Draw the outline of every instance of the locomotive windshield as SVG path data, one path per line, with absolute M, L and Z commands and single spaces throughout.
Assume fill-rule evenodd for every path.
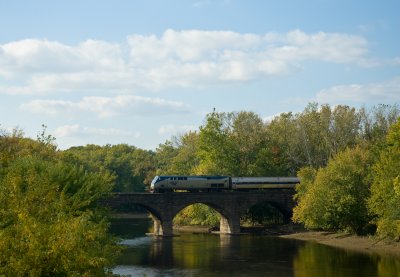
M 155 176 L 151 183 L 152 186 L 154 186 L 154 184 L 160 180 L 160 177 L 159 176 Z

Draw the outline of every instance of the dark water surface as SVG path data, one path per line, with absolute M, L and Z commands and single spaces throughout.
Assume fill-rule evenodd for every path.
M 271 276 L 302 276 L 306 277 L 335 276 L 393 276 L 400 277 L 400 259 L 394 257 L 362 254 L 309 242 L 254 235 L 222 236 L 211 234 L 195 234 L 183 233 L 176 237 L 164 238 L 151 237 L 145 235 L 151 223 L 148 219 L 122 220 L 114 222 L 111 229 L 115 233 L 121 235 L 124 239 L 121 243 L 127 246 L 125 250 L 113 272 L 117 274 L 136 276 Z

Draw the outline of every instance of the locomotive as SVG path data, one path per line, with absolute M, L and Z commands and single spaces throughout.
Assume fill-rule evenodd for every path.
M 292 188 L 301 181 L 296 177 L 241 177 L 219 176 L 211 176 L 207 175 L 193 176 L 169 175 L 165 175 L 163 176 L 156 176 L 151 183 L 150 192 L 160 193 L 167 192 L 183 191 L 194 192 L 228 191 L 246 191 L 251 190 Z

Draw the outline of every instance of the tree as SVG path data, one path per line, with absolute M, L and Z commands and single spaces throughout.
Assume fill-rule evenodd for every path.
M 176 139 L 175 143 L 177 151 L 176 156 L 170 160 L 170 165 L 169 170 L 172 174 L 183 175 L 191 175 L 195 173 L 195 169 L 199 163 L 199 159 L 197 155 L 199 139 L 199 134 L 196 132 L 189 132 Z
M 369 200 L 369 207 L 372 213 L 376 216 L 375 221 L 377 225 L 377 231 L 378 235 L 396 240 L 400 240 L 400 173 L 400 117 L 396 124 L 392 125 L 386 139 L 386 144 L 380 154 L 379 160 L 376 163 L 373 168 L 374 178 L 371 190 L 371 196 Z
M 236 172 L 236 176 L 260 176 L 264 170 L 263 165 L 256 162 L 260 151 L 266 146 L 267 139 L 264 125 L 262 120 L 256 113 L 243 111 L 236 114 L 233 119 L 232 130 L 230 137 L 235 148 L 235 152 L 237 155 L 235 159 L 238 166 L 238 172 Z
M 238 171 L 238 162 L 235 158 L 238 156 L 233 142 L 230 137 L 232 130 L 232 121 L 233 113 L 218 113 L 214 110 L 213 112 L 207 115 L 205 124 L 200 127 L 198 152 L 197 154 L 200 160 L 198 167 L 196 169 L 196 174 L 228 175 L 235 176 Z
M 268 170 L 265 174 L 267 175 L 288 176 L 293 176 L 301 165 L 303 165 L 303 159 L 299 153 L 301 150 L 297 148 L 298 142 L 296 138 L 296 125 L 295 116 L 291 113 L 282 113 L 266 125 L 266 135 L 268 139 L 267 146 L 261 150 L 257 158 L 257 162 L 265 165 L 264 168 Z
M 136 149 L 132 154 L 130 166 L 131 166 L 131 170 L 130 174 L 133 175 L 135 180 L 134 183 L 135 184 L 134 191 L 143 191 L 145 186 L 149 186 L 155 175 L 156 170 L 155 163 L 155 154 L 153 151 L 149 150 Z
M 361 143 L 364 138 L 360 134 L 362 131 L 360 112 L 353 108 L 343 105 L 339 105 L 333 108 L 328 105 L 324 105 L 320 106 L 316 103 L 311 103 L 301 112 L 296 114 L 288 113 L 284 113 L 274 118 L 266 127 L 268 139 L 268 147 L 263 151 L 270 157 L 270 160 L 275 161 L 271 166 L 281 172 L 286 172 L 285 175 L 293 175 L 301 168 L 305 166 L 309 166 L 317 168 L 326 166 L 330 158 L 339 152 L 349 147 L 354 147 L 357 143 Z
M 2 163 L 2 167 L 0 171 L 0 274 L 5 276 L 20 275 L 46 276 L 55 275 L 59 276 L 80 275 L 104 275 L 106 270 L 112 265 L 115 255 L 119 250 L 113 238 L 107 233 L 108 225 L 104 213 L 97 206 L 97 201 L 109 193 L 113 185 L 113 177 L 107 174 L 88 172 L 82 167 L 70 164 L 60 160 L 58 153 L 51 149 L 44 143 L 20 137 L 6 137 L 0 138 L 3 157 L 8 157 L 7 161 Z
M 363 232 L 370 219 L 368 215 L 367 202 L 369 195 L 369 179 L 368 177 L 370 161 L 366 150 L 357 147 L 353 149 L 349 148 L 337 154 L 334 158 L 330 160 L 325 168 L 321 168 L 317 170 L 310 168 L 304 168 L 299 171 L 298 175 L 301 181 L 300 186 L 296 188 L 297 192 L 296 197 L 298 204 L 294 209 L 293 214 L 293 221 L 302 223 L 308 228 L 320 228 L 328 230 L 337 230 L 348 231 L 359 234 Z
M 157 167 L 156 174 L 158 175 L 162 175 L 173 174 L 172 170 L 170 169 L 172 160 L 175 158 L 178 153 L 178 148 L 169 140 L 162 144 L 159 144 L 159 146 L 156 150 L 156 159 Z
M 215 210 L 208 206 L 204 204 L 198 203 L 199 204 L 194 204 L 187 207 L 182 210 L 176 215 L 174 219 L 174 223 L 180 225 L 194 225 L 215 226 L 219 226 L 220 216 Z
M 396 123 L 400 115 L 400 110 L 398 105 L 382 105 L 375 106 L 369 109 L 363 108 L 359 111 L 361 123 L 361 134 L 364 139 L 375 143 L 384 141 L 389 130 L 392 125 Z
M 84 166 L 87 170 L 99 172 L 108 171 L 116 177 L 114 191 L 125 192 L 140 191 L 144 191 L 144 186 L 149 184 L 155 171 L 154 152 L 144 150 L 125 144 L 119 144 L 117 145 L 107 145 L 103 146 L 93 145 L 89 145 L 70 148 L 62 153 L 64 160 Z

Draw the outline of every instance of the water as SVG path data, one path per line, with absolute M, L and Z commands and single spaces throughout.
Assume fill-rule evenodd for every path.
M 222 236 L 211 234 L 194 234 L 184 233 L 179 236 L 168 238 L 158 238 L 145 235 L 151 222 L 143 220 L 129 220 L 113 225 L 113 232 L 121 234 L 125 239 L 121 242 L 127 247 L 113 271 L 117 274 L 135 276 L 243 276 L 299 276 L 315 277 L 326 276 L 383 276 L 381 277 L 392 276 L 400 277 L 400 259 L 388 256 L 368 255 L 317 244 L 312 242 L 307 242 L 255 235 Z

